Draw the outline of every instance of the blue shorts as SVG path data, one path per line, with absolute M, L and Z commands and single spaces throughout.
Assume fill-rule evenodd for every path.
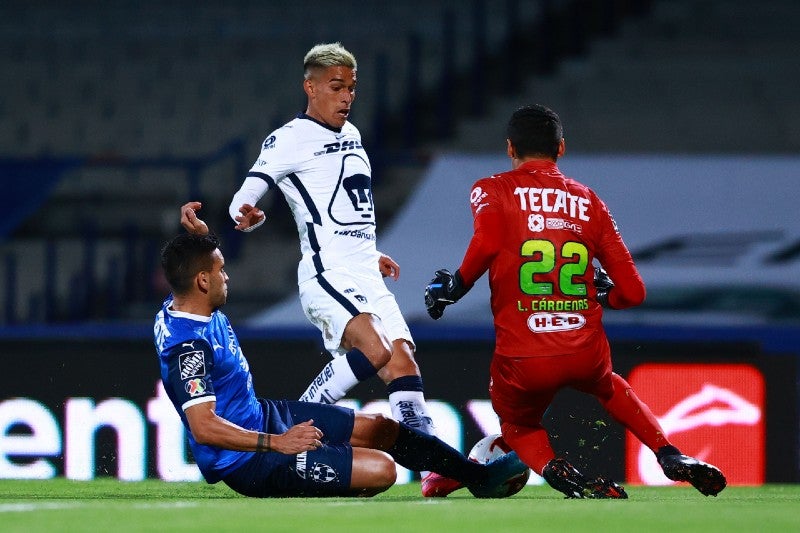
M 266 421 L 265 431 L 272 434 L 282 434 L 291 426 L 312 419 L 314 425 L 323 432 L 322 448 L 294 455 L 287 455 L 275 452 L 258 453 L 241 467 L 226 476 L 223 481 L 235 491 L 246 496 L 258 497 L 321 496 L 339 496 L 352 494 L 350 488 L 353 452 L 349 442 L 353 431 L 355 415 L 353 410 L 333 405 L 294 401 L 278 401 L 261 399 Z

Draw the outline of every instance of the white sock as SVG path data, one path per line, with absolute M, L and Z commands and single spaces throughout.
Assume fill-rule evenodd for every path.
M 396 420 L 401 421 L 411 427 L 419 430 L 429 435 L 435 436 L 436 434 L 433 421 L 427 410 L 423 392 L 419 391 L 411 391 L 402 390 L 389 393 L 389 402 L 391 407 L 392 415 Z
M 429 435 L 436 436 L 436 432 L 432 419 L 428 413 L 424 397 L 424 393 L 420 391 L 411 391 L 401 390 L 389 394 L 389 401 L 391 408 L 393 418 L 404 423 Z M 430 473 L 422 470 L 419 474 L 422 480 Z
M 313 402 L 329 404 L 333 404 L 346 395 L 349 390 L 359 382 L 350 366 L 346 357 L 342 356 L 338 356 L 326 365 L 301 396 L 299 401 Z

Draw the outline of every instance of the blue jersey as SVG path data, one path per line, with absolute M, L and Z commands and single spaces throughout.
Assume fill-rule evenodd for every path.
M 198 444 L 191 434 L 184 410 L 198 403 L 216 401 L 215 411 L 218 416 L 247 430 L 264 431 L 267 426 L 265 413 L 261 403 L 254 393 L 252 376 L 233 329 L 227 317 L 218 310 L 208 317 L 171 310 L 172 300 L 171 295 L 164 302 L 155 319 L 154 331 L 156 348 L 160 359 L 161 377 L 166 391 L 186 427 L 191 448 L 199 468 L 209 483 L 216 483 L 249 460 L 255 453 L 229 450 Z

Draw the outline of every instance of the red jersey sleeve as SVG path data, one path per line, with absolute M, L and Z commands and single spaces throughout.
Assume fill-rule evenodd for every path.
M 608 304 L 615 309 L 622 309 L 639 305 L 644 301 L 646 293 L 644 283 L 635 265 L 632 257 L 620 234 L 618 227 L 605 203 L 595 195 L 594 203 L 596 201 L 602 218 L 600 238 L 595 255 L 612 280 L 615 285 L 608 293 Z
M 473 235 L 464 256 L 461 265 L 458 269 L 466 287 L 470 287 L 487 271 L 494 258 L 501 249 L 501 240 L 498 236 L 503 225 L 503 214 L 499 199 L 493 189 L 490 178 L 483 178 L 474 184 L 470 194 L 470 203 L 473 216 Z

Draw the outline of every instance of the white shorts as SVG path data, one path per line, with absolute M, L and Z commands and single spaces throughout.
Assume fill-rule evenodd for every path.
M 383 279 L 357 276 L 343 269 L 331 269 L 299 284 L 300 301 L 307 318 L 321 331 L 325 347 L 333 356 L 342 355 L 346 352 L 340 347 L 346 324 L 355 316 L 361 313 L 369 313 L 379 318 L 390 341 L 401 339 L 406 340 L 414 345 L 409 329 L 393 295 L 387 288 Z

